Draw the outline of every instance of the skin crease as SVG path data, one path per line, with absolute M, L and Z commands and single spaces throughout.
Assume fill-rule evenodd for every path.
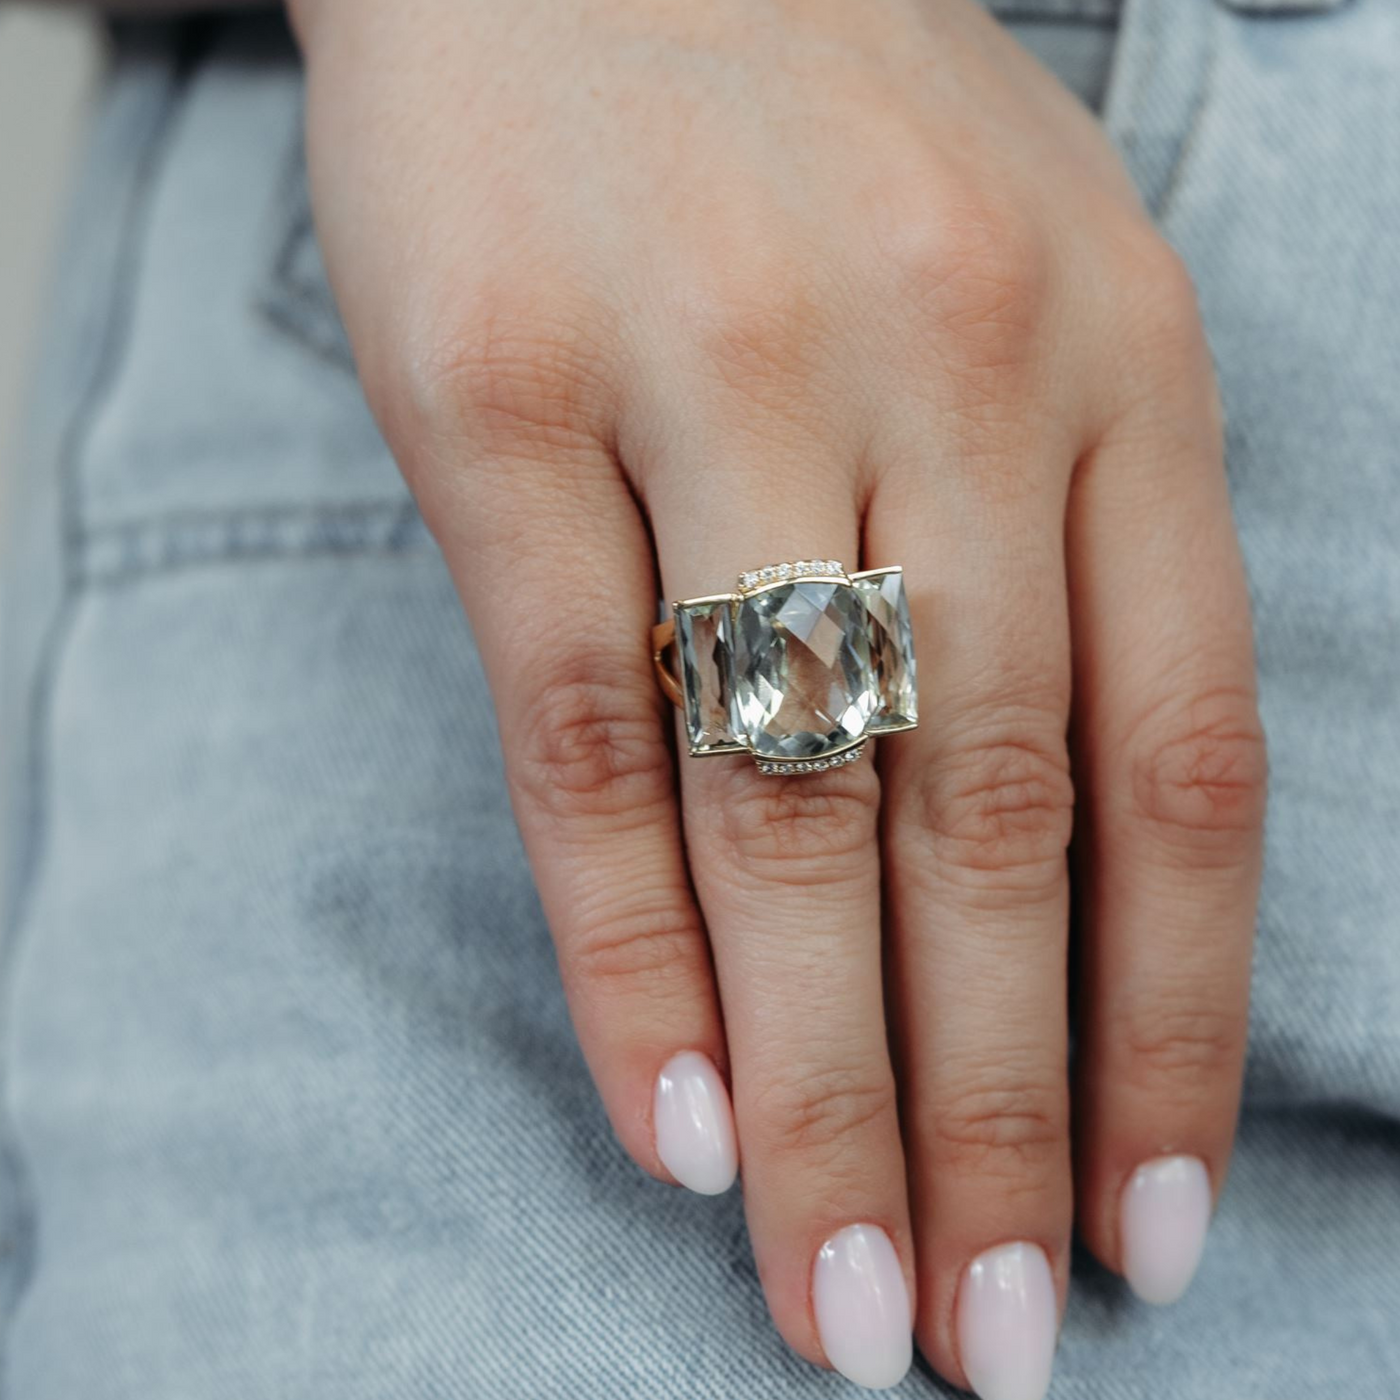
M 1245 595 L 1221 467 L 1219 408 L 1188 277 L 1153 229 L 1097 123 L 1060 85 L 968 0 L 298 0 L 291 12 L 309 66 L 308 134 L 318 227 L 367 395 L 463 593 L 497 700 L 513 799 L 551 924 L 579 1037 L 619 1138 L 642 1166 L 665 1180 L 649 1121 L 656 1072 L 677 1051 L 700 1049 L 732 1083 L 751 1235 L 775 1323 L 802 1356 L 825 1361 L 810 1302 L 812 1260 L 823 1241 L 858 1220 L 888 1231 L 907 1279 L 919 1345 L 943 1376 L 965 1386 L 953 1319 L 959 1279 L 977 1253 L 1018 1239 L 1047 1250 L 1063 1310 L 1072 1217 L 1103 1262 L 1119 1267 L 1118 1199 L 1137 1164 L 1169 1152 L 1201 1156 L 1219 1195 L 1238 1102 L 1264 782 Z M 760 779 L 739 759 L 681 765 L 680 801 L 644 642 L 657 588 L 673 599 L 727 588 L 738 569 L 818 552 L 905 567 L 921 650 L 922 727 L 868 760 L 817 779 Z M 1064 1024 L 1070 830 L 1084 933 L 1081 1044 L 1070 1106 Z

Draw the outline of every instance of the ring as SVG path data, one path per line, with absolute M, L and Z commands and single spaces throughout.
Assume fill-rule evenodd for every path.
M 916 664 L 902 567 L 893 566 L 847 573 L 837 560 L 801 560 L 741 573 L 736 591 L 674 602 L 671 617 L 653 628 L 653 662 L 662 691 L 683 711 L 690 757 L 749 752 L 765 774 L 820 773 L 857 760 L 870 738 L 917 727 Z M 679 677 L 669 656 L 673 651 L 679 658 Z

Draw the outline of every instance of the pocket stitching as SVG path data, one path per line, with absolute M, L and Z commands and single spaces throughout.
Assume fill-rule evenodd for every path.
M 355 374 L 354 356 L 321 263 L 309 196 L 302 129 L 298 126 L 280 186 L 275 211 L 278 233 L 274 240 L 270 268 L 255 299 L 257 308 L 273 328 L 337 369 Z

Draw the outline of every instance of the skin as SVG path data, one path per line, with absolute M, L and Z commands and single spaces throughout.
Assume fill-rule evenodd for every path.
M 1120 1267 L 1119 1196 L 1136 1165 L 1169 1151 L 1196 1154 L 1222 1187 L 1239 1098 L 1265 779 L 1245 590 L 1223 475 L 1219 409 L 1192 289 L 1091 116 L 969 0 L 297 0 L 292 11 L 309 69 L 309 141 L 318 228 L 369 400 L 452 570 L 491 676 L 516 811 L 554 934 L 577 1033 L 619 1138 L 643 1168 L 666 1180 L 650 1128 L 656 1072 L 683 1048 L 708 1053 L 732 1084 L 752 1242 L 776 1326 L 801 1355 L 825 1362 L 810 1303 L 811 1259 L 823 1239 L 855 1220 L 886 1227 L 907 1273 L 918 1344 L 945 1378 L 965 1385 L 953 1321 L 958 1279 L 980 1251 L 1012 1239 L 1045 1247 L 1064 1303 L 1072 1220 L 1105 1266 Z M 921 726 L 858 764 L 813 778 L 764 778 L 744 759 L 676 762 L 646 643 L 655 601 L 727 589 L 741 569 L 816 553 L 867 565 L 903 563 L 921 655 Z M 1069 1083 L 1067 1012 L 1070 863 L 1075 867 L 1077 1062 Z

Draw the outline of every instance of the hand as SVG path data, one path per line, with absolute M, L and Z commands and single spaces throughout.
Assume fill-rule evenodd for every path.
M 1074 1216 L 1094 1253 L 1151 1297 L 1183 1288 L 1227 1166 L 1240 1082 L 1264 777 L 1245 589 L 1231 525 L 1211 369 L 1187 275 L 1156 234 L 1092 118 L 968 0 L 415 0 L 303 0 L 295 13 L 309 65 L 309 136 L 319 228 L 368 397 L 460 587 L 492 682 L 515 806 L 552 928 L 579 1037 L 620 1140 L 650 1173 L 718 1190 L 730 1180 L 728 1076 L 757 1265 L 779 1330 L 796 1350 L 871 1385 L 892 1383 L 908 1364 L 910 1324 L 939 1372 L 990 1397 L 1033 1394 L 1048 1374 Z M 868 760 L 816 777 L 766 778 L 745 758 L 680 761 L 680 789 L 646 643 L 656 601 L 725 590 L 743 568 L 813 554 L 905 568 L 921 661 L 921 725 Z M 1080 920 L 1072 1177 L 1067 1025 L 1068 845 L 1073 827 Z M 670 1113 L 668 1093 L 698 1096 L 703 1132 Z

